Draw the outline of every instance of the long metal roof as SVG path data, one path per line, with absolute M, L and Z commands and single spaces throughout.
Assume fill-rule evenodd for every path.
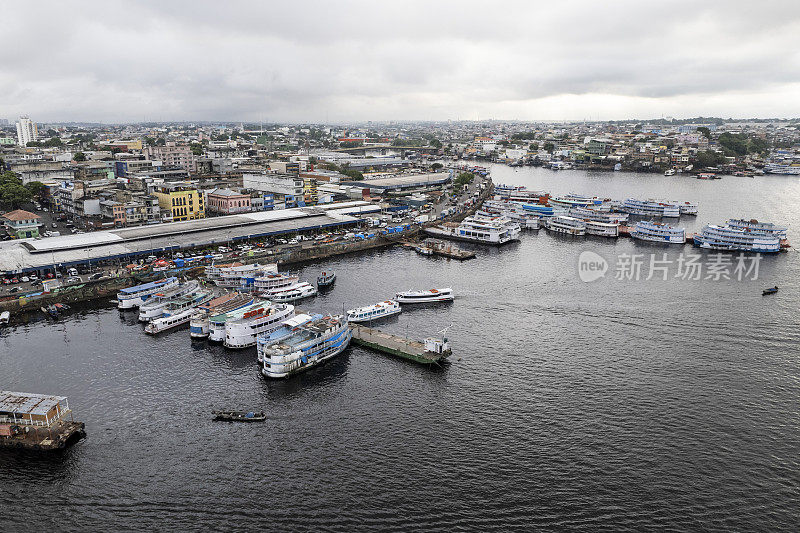
M 379 212 L 381 206 L 361 201 L 353 201 L 316 207 L 296 208 L 234 215 L 181 222 L 126 228 L 47 238 L 6 241 L 0 242 L 0 273 L 16 273 L 50 267 L 55 264 L 64 266 L 107 259 L 124 258 L 137 255 L 226 243 L 236 239 L 291 233 L 329 227 L 355 224 L 359 220 L 351 215 Z
M 10 412 L 24 414 L 45 415 L 60 402 L 66 401 L 66 397 L 45 395 L 32 393 L 26 393 L 6 391 L 0 391 L 0 412 Z

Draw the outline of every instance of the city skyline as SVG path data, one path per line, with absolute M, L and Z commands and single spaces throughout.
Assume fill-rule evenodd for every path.
M 24 54 L 7 47 L 0 70 L 0 115 L 12 120 L 26 114 L 41 122 L 132 122 L 213 121 L 342 123 L 355 121 L 538 120 L 623 120 L 633 118 L 702 116 L 780 118 L 800 117 L 800 78 L 793 46 L 800 24 L 800 6 L 766 2 L 755 7 L 743 2 L 711 2 L 700 8 L 687 1 L 655 6 L 625 1 L 602 7 L 586 2 L 567 2 L 555 6 L 511 2 L 498 7 L 476 3 L 378 5 L 371 3 L 270 5 L 171 2 L 167 4 L 107 2 L 78 11 L 57 2 L 6 6 L 7 32 L 11 42 L 26 42 Z

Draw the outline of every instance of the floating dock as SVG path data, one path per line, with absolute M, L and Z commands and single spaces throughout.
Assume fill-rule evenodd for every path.
M 448 357 L 451 353 L 447 339 L 427 339 L 423 342 L 412 340 L 375 329 L 351 323 L 352 335 L 352 343 L 423 364 L 436 364 Z
M 455 246 L 450 243 L 433 239 L 426 239 L 423 243 L 419 244 L 411 242 L 404 242 L 404 246 L 414 249 L 423 248 L 431 251 L 428 255 L 436 255 L 461 261 L 474 258 L 476 257 L 476 253 L 472 251 L 463 250 Z

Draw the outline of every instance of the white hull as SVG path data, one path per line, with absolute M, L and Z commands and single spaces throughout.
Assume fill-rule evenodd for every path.
M 287 349 L 280 349 L 281 339 L 268 342 L 263 336 L 259 338 L 258 359 L 262 375 L 268 378 L 284 378 L 307 370 L 337 356 L 348 347 L 352 337 L 352 333 L 346 321 L 342 325 L 315 339 L 299 343 L 291 353 L 286 353 Z M 281 335 L 280 331 L 275 335 Z M 278 349 L 273 348 L 277 345 Z
M 454 301 L 454 295 L 451 288 L 446 289 L 438 289 L 435 291 L 408 291 L 405 293 L 396 293 L 394 300 L 401 304 L 402 304 Z
M 268 315 L 262 315 L 257 318 L 227 322 L 225 326 L 225 331 L 224 346 L 233 349 L 240 349 L 255 346 L 258 334 L 269 333 L 280 327 L 281 322 L 294 316 L 294 307 L 291 305 L 283 305 L 281 306 L 270 306 L 269 310 L 276 310 Z
M 365 323 L 374 320 L 385 318 L 396 315 L 401 313 L 401 309 L 391 311 L 387 311 L 377 315 L 366 318 L 349 318 L 349 322 L 361 323 Z
M 145 328 L 145 332 L 154 335 L 179 327 L 189 322 L 194 311 L 193 309 L 188 309 L 176 314 L 166 317 L 159 318 L 149 323 Z

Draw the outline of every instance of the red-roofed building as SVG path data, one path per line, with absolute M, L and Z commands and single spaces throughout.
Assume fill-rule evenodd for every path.
M 7 233 L 14 238 L 34 238 L 39 236 L 39 228 L 41 225 L 41 217 L 33 213 L 22 210 L 16 210 L 4 214 L 0 217 Z

